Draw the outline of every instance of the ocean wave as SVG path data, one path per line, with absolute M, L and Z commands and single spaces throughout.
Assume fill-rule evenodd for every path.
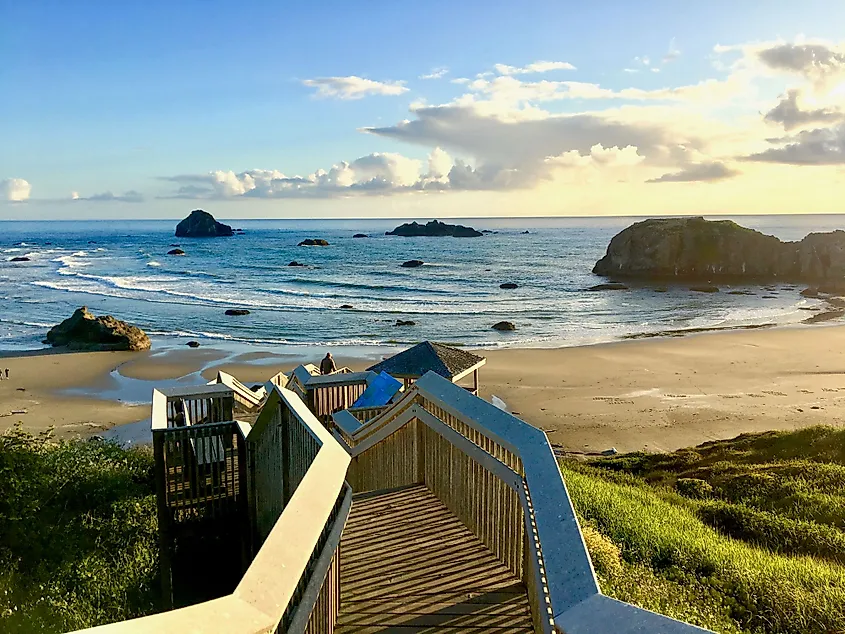
M 146 263 L 146 265 L 150 267 L 160 267 L 161 265 L 159 262 L 155 261 L 151 261 Z
M 79 259 L 79 256 L 71 255 L 64 255 L 53 259 L 52 261 L 55 262 L 61 263 L 63 267 L 69 269 L 73 268 L 90 266 L 94 263 L 90 261 L 84 261 Z M 61 269 L 57 272 L 64 274 Z
M 50 323 L 36 322 L 25 321 L 5 318 L 0 318 L 0 323 L 42 328 L 52 328 L 55 324 Z
M 78 251 L 71 254 L 74 257 L 85 257 L 89 254 L 85 251 Z

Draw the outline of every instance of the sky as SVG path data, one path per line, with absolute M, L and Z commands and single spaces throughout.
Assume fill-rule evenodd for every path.
M 842 213 L 845 196 L 845 3 L 840 0 L 758 0 L 557 2 L 453 1 L 281 2 L 0 0 L 0 219 L 177 218 L 198 207 L 225 218 L 553 216 L 802 213 Z

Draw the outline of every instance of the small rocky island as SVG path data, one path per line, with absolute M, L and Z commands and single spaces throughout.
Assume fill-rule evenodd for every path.
M 424 225 L 414 222 L 402 224 L 391 231 L 386 232 L 385 235 L 392 235 L 406 237 L 481 237 L 483 234 L 471 227 L 460 225 L 452 225 L 435 220 L 432 220 Z
M 150 349 L 151 343 L 145 332 L 139 328 L 117 319 L 109 315 L 97 317 L 90 313 L 85 305 L 75 311 L 72 316 L 55 326 L 48 332 L 44 343 L 48 343 L 55 347 L 65 347 L 69 350 L 88 351 L 137 351 Z
M 189 216 L 178 223 L 175 233 L 176 237 L 192 237 L 196 238 L 217 237 L 226 237 L 234 235 L 232 227 L 216 221 L 212 215 L 205 211 L 197 209 L 192 211 Z
M 612 238 L 605 256 L 596 263 L 592 273 L 615 278 L 668 279 L 695 281 L 759 281 L 770 280 L 845 283 L 845 231 L 809 234 L 799 242 L 783 242 L 777 238 L 741 226 L 730 220 L 710 221 L 699 218 L 650 219 L 633 224 Z

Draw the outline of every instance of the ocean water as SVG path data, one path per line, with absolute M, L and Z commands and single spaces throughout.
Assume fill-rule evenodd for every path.
M 647 286 L 621 292 L 589 292 L 584 289 L 603 280 L 590 272 L 614 235 L 637 218 L 562 218 L 478 219 L 453 221 L 497 232 L 473 239 L 393 237 L 383 233 L 403 220 L 228 220 L 245 234 L 217 239 L 175 239 L 175 221 L 0 221 L 0 350 L 38 349 L 48 329 L 85 304 L 96 314 L 112 314 L 146 329 L 156 346 L 181 345 L 191 339 L 286 350 L 315 345 L 338 347 L 401 346 L 428 338 L 475 347 L 550 347 L 603 342 L 637 334 L 704 328 L 796 323 L 812 314 L 802 310 L 818 303 L 799 296 L 800 287 L 779 284 L 770 292 L 752 286 L 755 296 L 695 293 L 679 285 L 662 294 Z M 806 233 L 845 228 L 845 216 L 750 216 L 733 218 L 742 224 L 788 240 L 801 239 Z M 330 247 L 297 247 L 297 243 L 308 237 L 327 239 Z M 500 319 L 515 322 L 517 331 L 501 333 L 490 329 Z M 247 308 L 252 314 L 240 318 L 223 315 L 227 308 Z M 427 264 L 414 270 L 399 267 L 408 259 L 421 259 Z M 177 243 L 188 253 L 184 257 L 165 255 Z M 517 282 L 517 290 L 500 290 L 503 282 Z M 29 256 L 31 262 L 10 263 L 14 256 Z M 397 320 L 414 320 L 415 326 L 395 326 Z M 370 239 L 352 239 L 355 232 L 369 233 Z M 295 259 L 308 267 L 286 266 Z

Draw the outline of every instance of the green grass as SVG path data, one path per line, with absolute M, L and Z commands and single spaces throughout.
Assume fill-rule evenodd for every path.
M 589 464 L 564 462 L 561 467 L 577 511 L 585 526 L 585 537 L 604 591 L 617 598 L 718 631 L 768 633 L 845 632 L 845 468 L 845 431 L 820 426 L 795 432 L 772 432 L 738 437 L 664 455 L 633 454 L 597 460 Z
M 148 450 L 124 450 L 110 443 L 78 441 L 55 442 L 48 433 L 33 437 L 15 427 L 0 436 L 0 632 L 62 632 L 153 613 L 159 604 L 157 529 L 152 456 Z

